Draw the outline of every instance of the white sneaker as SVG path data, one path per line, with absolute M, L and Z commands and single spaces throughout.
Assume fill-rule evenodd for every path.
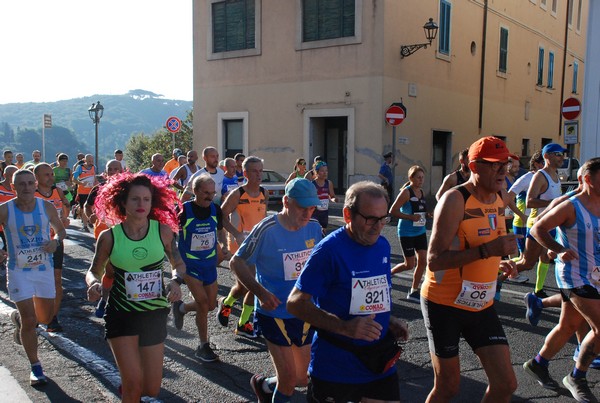
M 515 277 L 510 277 L 510 275 L 507 279 L 507 281 L 515 283 L 525 283 L 529 281 L 529 279 L 528 277 L 523 275 L 524 274 L 519 274 Z

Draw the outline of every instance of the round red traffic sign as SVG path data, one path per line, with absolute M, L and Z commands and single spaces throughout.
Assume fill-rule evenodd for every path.
M 580 114 L 581 110 L 581 104 L 579 100 L 572 97 L 565 100 L 562 105 L 562 115 L 565 120 L 573 120 L 577 118 Z
M 178 133 L 181 128 L 181 120 L 174 116 L 172 116 L 167 119 L 166 123 L 166 127 L 169 132 L 174 133 Z
M 401 106 L 393 104 L 389 107 L 386 112 L 385 116 L 386 122 L 392 126 L 396 126 L 402 123 L 405 117 L 405 110 Z

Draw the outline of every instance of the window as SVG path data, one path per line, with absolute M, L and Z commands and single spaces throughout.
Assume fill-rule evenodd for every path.
M 541 7 L 545 9 L 547 5 L 547 0 L 541 0 L 540 3 Z
M 557 1 L 559 0 L 552 0 L 552 9 L 551 7 L 552 13 L 556 14 L 557 10 Z
M 573 6 L 574 0 L 568 0 L 568 11 L 567 9 L 568 15 L 568 23 L 569 27 L 572 27 L 573 19 Z
M 315 41 L 355 36 L 355 0 L 303 0 L 302 5 L 302 38 L 303 42 Z
M 500 38 L 499 61 L 499 66 L 498 68 L 501 73 L 506 73 L 507 69 L 508 44 L 508 29 L 503 27 L 500 30 Z
M 547 83 L 547 87 L 549 88 L 553 88 L 554 59 L 554 52 L 549 52 L 548 72 Z
M 579 65 L 577 61 L 576 60 L 573 62 L 573 66 L 572 86 L 572 93 L 577 93 L 578 81 L 578 67 Z
M 528 139 L 522 139 L 521 152 L 521 156 L 529 156 L 530 148 L 530 140 Z
M 224 131 L 225 153 L 225 158 L 229 157 L 233 158 L 237 153 L 243 153 L 243 119 L 237 119 L 233 120 L 223 120 Z
M 254 49 L 256 41 L 255 28 L 256 23 L 255 19 L 256 11 L 256 7 L 255 0 L 227 0 L 212 3 L 212 52 L 216 53 L 248 49 Z
M 544 55 L 544 48 L 539 46 L 538 64 L 537 85 L 542 87 L 543 83 L 543 75 Z
M 582 0 L 578 0 L 578 5 L 577 24 L 577 31 L 580 31 L 581 29 L 582 11 Z
M 451 3 L 447 0 L 440 0 L 440 19 L 438 43 L 438 51 L 445 55 L 450 55 L 450 34 L 451 12 Z

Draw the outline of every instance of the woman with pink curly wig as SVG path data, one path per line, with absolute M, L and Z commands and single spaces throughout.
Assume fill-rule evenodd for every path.
M 89 301 L 95 301 L 100 298 L 102 290 L 100 278 L 106 269 L 106 276 L 113 279 L 105 315 L 105 336 L 111 348 L 120 372 L 122 383 L 122 402 L 139 402 L 142 396 L 157 397 L 160 391 L 164 353 L 164 341 L 167 334 L 166 324 L 170 302 L 181 299 L 181 290 L 178 282 L 173 280 L 181 279 L 185 273 L 185 265 L 175 245 L 174 231 L 178 229 L 175 194 L 169 187 L 169 181 L 127 172 L 110 178 L 100 191 L 95 202 L 96 213 L 100 219 L 114 226 L 99 235 L 94 258 L 86 276 Z M 173 276 L 168 294 L 163 279 L 163 259 L 166 253 L 173 268 Z

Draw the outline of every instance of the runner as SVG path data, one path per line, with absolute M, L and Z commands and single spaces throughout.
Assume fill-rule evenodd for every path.
M 329 207 L 329 202 L 336 202 L 333 183 L 327 179 L 328 175 L 328 170 L 327 163 L 320 161 L 315 166 L 316 177 L 312 181 L 317 190 L 318 197 L 321 201 L 320 206 L 319 204 L 313 213 L 313 218 L 317 219 L 322 228 L 323 233 L 324 235 L 328 227 Z
M 133 174 L 126 172 L 106 184 L 97 195 L 96 206 L 99 219 L 116 225 L 109 230 L 102 232 L 98 240 L 94 257 L 86 276 L 89 301 L 96 301 L 100 298 L 102 289 L 100 278 L 105 270 L 114 280 L 105 316 L 106 338 L 111 348 L 121 376 L 123 402 L 139 402 L 142 396 L 158 397 L 161 387 L 164 352 L 164 343 L 167 333 L 166 321 L 169 310 L 169 303 L 181 299 L 181 291 L 177 279 L 185 275 L 185 266 L 175 245 L 174 231 L 178 229 L 175 207 L 176 196 L 166 181 L 141 174 Z M 162 270 L 165 253 L 173 268 L 173 279 L 170 283 L 168 295 L 165 289 Z
M 463 149 L 459 154 L 459 166 L 457 170 L 447 175 L 444 179 L 440 188 L 435 196 L 437 201 L 439 201 L 444 193 L 450 189 L 454 187 L 462 184 L 467 182 L 470 176 L 469 162 L 468 157 L 468 149 Z
M 296 386 L 307 386 L 307 370 L 310 357 L 310 347 L 314 332 L 310 325 L 296 318 L 287 311 L 286 304 L 287 298 L 304 266 L 305 262 L 314 246 L 322 237 L 319 224 L 311 218 L 312 212 L 319 203 L 315 188 L 309 181 L 302 178 L 296 178 L 286 185 L 282 212 L 268 217 L 255 226 L 230 262 L 230 266 L 239 281 L 256 296 L 255 302 L 256 316 L 255 322 L 257 329 L 265 337 L 268 350 L 275 368 L 275 376 L 267 378 L 261 375 L 254 375 L 250 382 L 259 402 L 289 402 Z
M 486 373 L 489 383 L 483 401 L 508 401 L 518 385 L 511 363 L 508 342 L 493 304 L 498 270 L 511 274 L 515 272 L 515 262 L 508 260 L 501 261 L 501 256 L 508 256 L 516 250 L 516 240 L 520 235 L 507 234 L 503 214 L 508 196 L 503 188 L 509 157 L 518 158 L 511 154 L 502 140 L 492 136 L 481 138 L 470 146 L 468 153 L 470 174 L 469 182 L 445 192 L 435 209 L 433 227 L 429 248 L 426 278 L 421 291 L 421 308 L 426 326 L 435 381 L 427 401 L 449 401 L 459 393 L 460 377 L 459 341 L 462 335 L 478 357 Z M 456 239 L 460 245 L 454 245 Z
M 194 176 L 195 173 L 201 169 L 197 164 L 198 156 L 197 151 L 192 150 L 187 153 L 187 163 L 178 168 L 176 168 L 174 176 L 172 178 L 174 182 L 172 185 L 181 191 L 184 191 L 188 184 L 190 179 Z
M 94 204 L 99 191 L 103 185 L 99 183 L 92 188 L 86 200 L 84 211 L 84 213 L 88 220 L 94 227 L 94 238 L 97 239 L 102 231 L 108 229 L 108 225 L 100 220 L 95 213 L 95 208 Z M 122 165 L 119 160 L 110 160 L 106 163 L 104 175 L 105 180 L 123 172 Z
M 404 262 L 393 267 L 391 271 L 394 274 L 414 269 L 411 288 L 406 298 L 413 302 L 420 302 L 420 283 L 426 267 L 427 249 L 426 223 L 427 213 L 426 202 L 422 188 L 424 180 L 424 169 L 416 164 L 408 170 L 409 185 L 403 188 L 390 208 L 390 213 L 392 217 L 400 219 L 397 227 L 397 231 L 404 255 Z
M 83 164 L 77 164 L 72 177 L 77 185 L 77 197 L 79 214 L 81 218 L 83 226 L 82 229 L 85 232 L 90 232 L 88 227 L 89 223 L 84 211 L 84 207 L 88 196 L 91 190 L 98 182 L 96 178 L 97 171 L 94 162 L 94 157 L 90 154 L 85 155 Z
M 200 169 L 190 176 L 188 176 L 188 181 L 184 192 L 181 196 L 181 201 L 184 202 L 189 200 L 193 195 L 191 184 L 194 178 L 204 173 L 210 174 L 215 183 L 217 193 L 213 201 L 215 204 L 221 205 L 223 201 L 221 192 L 224 175 L 224 171 L 218 167 L 219 159 L 218 151 L 213 147 L 206 147 L 202 153 L 203 159 L 205 162 L 205 167 Z
M 54 314 L 54 301 L 56 294 L 55 282 L 52 267 L 52 254 L 67 234 L 53 205 L 34 196 L 37 185 L 34 174 L 27 170 L 23 169 L 15 172 L 13 176 L 13 182 L 16 198 L 0 205 L 0 225 L 4 226 L 8 244 L 7 287 L 10 298 L 16 305 L 17 309 L 11 313 L 11 319 L 15 326 L 14 341 L 23 346 L 31 365 L 30 382 L 31 386 L 47 384 L 47 380 L 38 357 L 37 333 L 35 329 L 38 323 L 50 323 Z M 50 239 L 50 226 L 57 232 L 54 238 Z
M 527 194 L 527 207 L 532 209 L 527 221 L 528 228 L 532 227 L 536 220 L 538 215 L 549 205 L 552 200 L 562 195 L 561 185 L 557 170 L 562 166 L 566 149 L 555 143 L 549 143 L 543 147 L 542 153 L 545 163 L 544 167 L 535 173 L 530 184 Z M 548 296 L 543 289 L 550 261 L 545 250 L 533 237 L 528 235 L 526 239 L 525 248 L 525 253 L 517 264 L 518 271 L 520 272 L 532 269 L 535 264 L 538 260 L 535 290 L 535 295 L 543 299 Z
M 214 180 L 207 174 L 196 177 L 192 185 L 195 196 L 194 201 L 184 202 L 179 218 L 179 237 L 178 248 L 186 267 L 186 273 L 183 278 L 193 297 L 193 301 L 186 303 L 180 300 L 173 303 L 172 312 L 176 329 L 182 329 L 185 313 L 192 311 L 196 312 L 196 325 L 198 330 L 200 343 L 195 353 L 196 357 L 205 362 L 213 362 L 219 359 L 209 343 L 207 314 L 215 309 L 218 288 L 217 277 L 218 251 L 219 247 L 218 239 L 222 245 L 225 240 L 221 208 L 212 202 L 216 193 Z
M 408 340 L 408 328 L 405 322 L 392 316 L 390 257 L 390 244 L 380 234 L 385 224 L 389 222 L 387 191 L 380 185 L 364 181 L 352 185 L 346 192 L 343 214 L 346 225 L 333 232 L 316 246 L 288 299 L 287 308 L 292 315 L 309 323 L 318 330 L 313 341 L 311 359 L 308 369 L 309 375 L 307 402 L 342 402 L 377 401 L 400 402 L 399 381 L 395 364 L 401 352 L 396 339 Z
M 260 184 L 262 179 L 263 163 L 259 157 L 250 156 L 244 159 L 243 170 L 246 181 L 244 185 L 230 192 L 222 207 L 224 223 L 225 228 L 233 237 L 228 246 L 228 251 L 234 254 L 256 224 L 266 217 L 268 201 L 268 192 Z M 254 330 L 250 317 L 254 309 L 254 295 L 246 289 L 242 283 L 236 279 L 236 283 L 231 289 L 227 297 L 219 299 L 217 318 L 222 326 L 227 326 L 233 304 L 244 295 L 243 306 L 235 333 L 244 337 L 253 338 L 257 337 Z M 232 225 L 229 215 L 235 212 L 239 218 L 239 222 L 237 226 Z
M 294 166 L 293 171 L 288 177 L 285 183 L 286 185 L 292 180 L 296 178 L 303 178 L 306 173 L 306 160 L 303 158 L 298 158 L 295 163 Z
M 543 347 L 538 355 L 524 364 L 525 372 L 533 377 L 545 388 L 557 389 L 559 384 L 550 377 L 548 370 L 548 363 L 570 338 L 574 330 L 584 321 L 592 328 L 581 344 L 581 350 L 573 371 L 562 379 L 562 383 L 570 392 L 575 400 L 582 402 L 597 402 L 587 382 L 586 375 L 590 365 L 600 352 L 600 285 L 598 271 L 598 261 L 600 261 L 600 252 L 598 236 L 600 232 L 600 158 L 593 158 L 585 163 L 582 170 L 583 184 L 582 192 L 573 196 L 550 211 L 537 221 L 531 229 L 531 233 L 539 243 L 557 255 L 556 264 L 556 280 L 563 299 L 559 324 L 547 336 Z M 556 239 L 551 233 L 556 228 Z
M 69 202 L 69 209 L 74 197 L 72 193 L 73 185 L 71 181 L 72 175 L 71 168 L 67 166 L 69 157 L 65 153 L 60 153 L 57 158 L 58 164 L 57 166 L 53 167 L 54 177 L 55 182 L 54 183 L 56 187 L 63 191 L 65 196 Z
M 34 169 L 34 174 L 38 184 L 36 197 L 43 199 L 51 203 L 55 208 L 64 228 L 68 227 L 70 223 L 68 217 L 70 204 L 61 189 L 57 188 L 54 184 L 55 180 L 53 170 L 48 163 L 40 163 Z M 46 331 L 51 332 L 62 332 L 63 328 L 58 319 L 58 315 L 63 295 L 62 278 L 62 274 L 64 258 L 64 244 L 60 240 L 53 255 L 53 261 L 56 295 L 54 305 L 54 315 L 50 323 L 47 324 Z M 50 238 L 54 237 L 54 231 L 51 227 L 50 232 Z

